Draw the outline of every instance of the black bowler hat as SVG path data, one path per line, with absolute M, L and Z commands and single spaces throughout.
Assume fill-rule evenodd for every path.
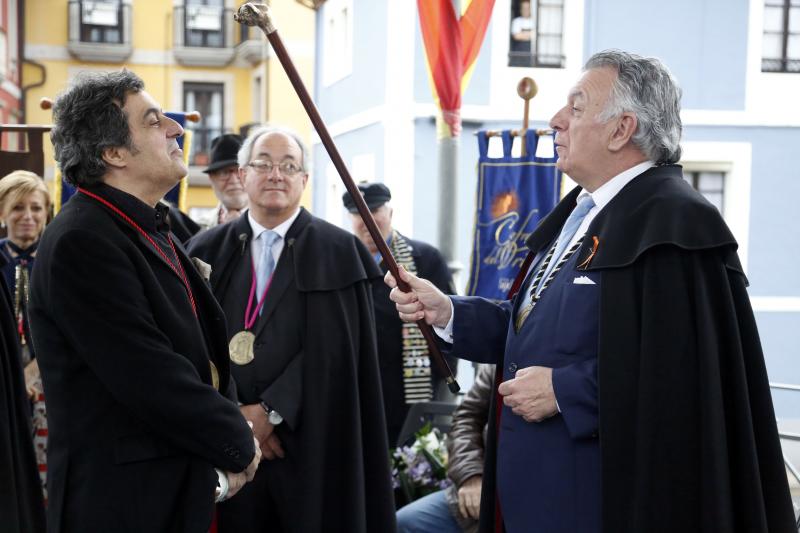
M 358 183 L 358 187 L 369 209 L 373 210 L 383 205 L 391 199 L 391 193 L 388 187 L 382 183 Z M 350 213 L 357 213 L 357 208 L 349 192 L 345 192 L 342 198 L 344 206 Z
M 210 155 L 210 165 L 202 172 L 209 173 L 234 165 L 238 165 L 238 152 L 243 142 L 241 137 L 236 134 L 222 134 L 212 140 Z

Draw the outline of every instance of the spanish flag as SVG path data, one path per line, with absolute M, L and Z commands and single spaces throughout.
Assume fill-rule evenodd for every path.
M 435 90 L 434 95 L 441 110 L 445 122 L 449 127 L 451 137 L 460 135 L 461 125 L 460 114 L 461 96 L 467 85 L 489 23 L 495 0 L 462 0 L 462 12 L 460 18 L 456 15 L 452 0 L 417 0 L 421 29 L 426 52 L 431 79 Z

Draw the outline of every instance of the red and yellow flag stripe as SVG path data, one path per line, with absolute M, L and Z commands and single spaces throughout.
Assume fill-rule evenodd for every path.
M 494 4 L 494 0 L 465 0 L 462 4 L 462 12 L 458 18 L 451 0 L 417 0 L 421 29 L 436 99 L 444 118 L 450 129 L 451 136 L 457 136 L 460 132 L 460 117 L 461 97 L 468 83 L 471 71 L 478 54 L 486 32 Z

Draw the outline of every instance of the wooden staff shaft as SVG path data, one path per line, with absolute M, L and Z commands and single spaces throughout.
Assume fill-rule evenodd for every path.
M 529 99 L 524 99 L 524 113 L 522 129 L 521 138 L 521 156 L 526 158 L 527 154 L 527 133 L 529 122 Z
M 266 28 L 259 24 L 259 26 L 266 35 L 320 138 L 327 152 L 339 174 L 384 261 L 395 278 L 400 289 L 405 292 L 410 292 L 410 286 L 400 278 L 397 264 L 360 192 L 351 176 L 322 119 L 274 26 L 268 23 Z M 423 319 L 416 322 L 428 345 L 429 353 L 445 379 L 451 392 L 457 393 L 460 388 L 446 360 L 440 351 L 431 327 Z

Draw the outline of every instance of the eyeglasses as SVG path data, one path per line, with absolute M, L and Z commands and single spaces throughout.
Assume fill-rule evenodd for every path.
M 281 175 L 289 177 L 293 176 L 304 169 L 295 163 L 288 161 L 283 162 L 276 166 L 272 161 L 261 160 L 255 160 L 246 165 L 254 169 L 258 174 L 267 175 L 271 174 L 276 167 Z

